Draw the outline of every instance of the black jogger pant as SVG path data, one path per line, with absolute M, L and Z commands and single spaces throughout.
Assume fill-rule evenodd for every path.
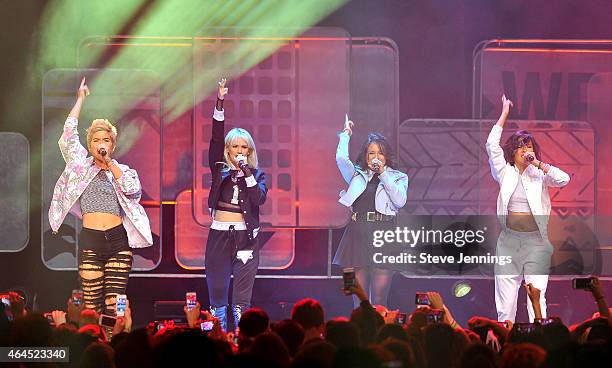
M 259 263 L 259 250 L 257 238 L 249 243 L 246 230 L 234 230 L 232 225 L 228 231 L 211 229 L 208 237 L 205 254 L 206 279 L 208 288 L 210 305 L 214 307 L 220 307 L 228 304 L 228 294 L 232 272 L 234 277 L 233 281 L 232 304 L 250 307 L 253 286 Z

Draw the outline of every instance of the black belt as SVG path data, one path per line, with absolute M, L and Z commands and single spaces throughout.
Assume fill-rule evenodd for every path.
M 387 222 L 395 220 L 395 216 L 391 215 L 387 215 L 376 212 L 365 212 L 361 213 L 353 212 L 351 216 L 351 220 L 354 221 L 380 222 Z

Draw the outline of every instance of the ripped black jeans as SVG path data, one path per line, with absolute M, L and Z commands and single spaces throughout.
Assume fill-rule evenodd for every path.
M 122 224 L 105 231 L 83 228 L 79 236 L 78 268 L 79 272 L 79 283 L 83 293 L 83 301 L 86 309 L 92 309 L 99 313 L 115 315 L 116 295 L 125 294 L 133 260 L 132 252 L 129 245 L 126 231 Z

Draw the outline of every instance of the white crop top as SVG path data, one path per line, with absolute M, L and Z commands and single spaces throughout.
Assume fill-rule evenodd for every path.
M 508 211 L 517 212 L 528 213 L 532 213 L 528 203 L 527 196 L 526 192 L 521 179 L 519 177 L 518 183 L 512 195 L 509 200 L 508 207 Z

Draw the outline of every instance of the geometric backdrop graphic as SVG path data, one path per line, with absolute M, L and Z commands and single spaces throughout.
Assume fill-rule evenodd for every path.
M 498 185 L 491 176 L 485 145 L 486 139 L 494 122 L 487 120 L 457 120 L 411 119 L 403 122 L 400 127 L 400 166 L 407 171 L 410 179 L 410 187 L 406 212 L 417 214 L 495 214 Z M 570 175 L 571 184 L 563 188 L 549 188 L 554 213 L 563 209 L 565 216 L 567 209 L 573 212 L 589 210 L 591 215 L 594 204 L 595 158 L 594 152 L 595 138 L 593 129 L 586 122 L 530 121 L 510 121 L 506 123 L 502 137 L 501 144 L 514 132 L 521 129 L 527 129 L 534 135 L 541 148 L 541 160 L 561 168 Z
M 486 139 L 495 122 L 488 120 L 460 120 L 410 119 L 400 125 L 400 165 L 410 176 L 410 186 L 407 205 L 404 210 L 404 217 L 409 219 L 411 215 L 424 216 L 450 215 L 459 217 L 473 215 L 495 215 L 499 184 L 492 178 L 485 146 Z M 563 169 L 571 178 L 570 183 L 562 188 L 549 188 L 552 207 L 548 231 L 550 240 L 555 248 L 555 256 L 553 260 L 553 272 L 560 275 L 589 273 L 600 267 L 601 257 L 598 253 L 599 242 L 592 240 L 596 232 L 594 212 L 596 172 L 595 157 L 595 133 L 589 124 L 584 122 L 562 121 L 509 121 L 505 125 L 501 140 L 501 145 L 514 131 L 528 129 L 535 137 L 541 149 L 541 160 Z M 579 268 L 568 256 L 579 259 Z M 584 231 L 576 232 L 582 226 Z

